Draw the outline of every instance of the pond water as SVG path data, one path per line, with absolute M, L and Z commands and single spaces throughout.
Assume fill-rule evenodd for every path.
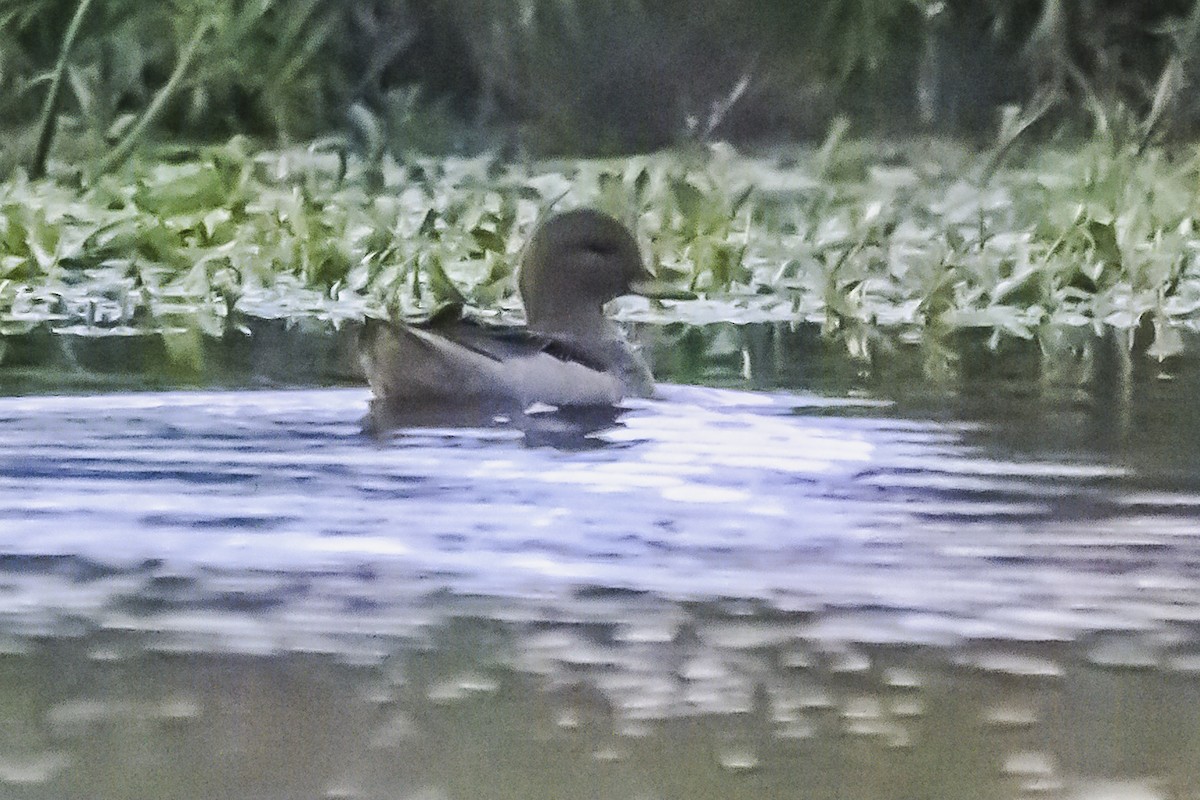
M 1088 361 L 1086 380 L 1061 381 L 1010 358 L 941 384 L 916 377 L 880 386 L 880 371 L 913 369 L 901 359 L 867 372 L 846 359 L 824 359 L 802 331 L 762 326 L 717 331 L 693 354 L 687 332 L 667 331 L 652 349 L 668 378 L 709 387 L 666 382 L 656 400 L 630 402 L 607 419 L 567 420 L 549 413 L 497 428 L 420 428 L 372 439 L 359 430 L 369 393 L 358 388 L 138 392 L 0 397 L 0 796 L 19 798 L 562 798 L 910 798 L 959 797 L 1200 798 L 1200 459 L 1196 364 Z

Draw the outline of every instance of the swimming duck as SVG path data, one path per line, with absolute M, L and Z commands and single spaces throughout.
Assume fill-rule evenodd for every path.
M 603 312 L 603 304 L 619 296 L 639 291 L 650 279 L 633 235 L 617 219 L 595 210 L 583 209 L 553 215 L 536 228 L 521 255 L 518 286 L 528 321 L 524 328 L 483 323 L 463 316 L 461 307 L 451 306 L 419 325 L 368 320 L 360 342 L 361 361 L 375 396 L 368 424 L 376 429 L 428 417 L 443 421 L 451 414 L 481 419 L 498 414 L 517 414 L 537 404 L 572 408 L 610 406 L 628 396 L 651 396 L 654 390 L 651 372 Z

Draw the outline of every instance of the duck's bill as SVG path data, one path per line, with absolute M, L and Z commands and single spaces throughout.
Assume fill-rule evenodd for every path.
M 658 300 L 690 300 L 698 298 L 695 293 L 662 280 L 651 277 L 647 277 L 632 282 L 630 286 L 631 293 Z

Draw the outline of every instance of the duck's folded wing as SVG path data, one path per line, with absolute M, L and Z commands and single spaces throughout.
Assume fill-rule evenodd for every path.
M 535 332 L 523 327 L 481 322 L 464 316 L 458 324 L 432 325 L 428 329 L 482 355 L 501 361 L 505 361 L 545 353 L 563 362 L 575 362 L 592 369 L 604 371 L 606 366 L 601 359 L 576 343 Z
M 360 354 L 365 372 L 378 399 L 398 403 L 485 403 L 499 407 L 526 407 L 536 401 L 553 405 L 601 405 L 616 403 L 623 396 L 621 381 L 601 368 L 592 357 L 573 345 L 521 329 L 460 320 L 456 323 L 434 320 L 431 325 L 420 326 L 368 320 L 360 339 Z

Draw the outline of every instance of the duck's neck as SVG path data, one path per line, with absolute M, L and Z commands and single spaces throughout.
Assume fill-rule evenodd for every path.
M 543 334 L 581 340 L 594 340 L 610 338 L 618 334 L 615 325 L 604 316 L 602 308 L 577 309 L 569 313 L 529 315 L 528 328 Z

